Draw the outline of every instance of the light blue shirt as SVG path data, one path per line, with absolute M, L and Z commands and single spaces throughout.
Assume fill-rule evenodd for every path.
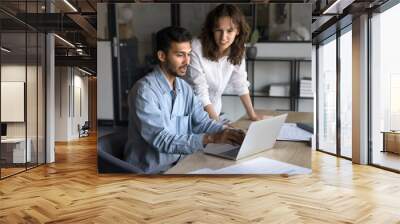
M 139 168 L 145 173 L 157 173 L 165 171 L 174 165 L 182 155 L 191 154 L 204 148 L 203 143 L 204 133 L 215 133 L 223 130 L 223 126 L 209 118 L 208 114 L 204 111 L 203 106 L 193 93 L 191 87 L 182 79 L 176 77 L 175 84 L 175 93 L 174 93 L 161 69 L 157 66 L 153 71 L 136 83 L 130 91 L 128 99 L 129 105 L 129 117 L 128 140 L 125 147 L 124 155 L 124 159 Z

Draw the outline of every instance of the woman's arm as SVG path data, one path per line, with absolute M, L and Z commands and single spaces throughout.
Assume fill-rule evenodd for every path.
M 191 55 L 190 66 L 188 67 L 188 71 L 186 75 L 185 79 L 192 87 L 196 96 L 198 97 L 203 106 L 204 107 L 205 107 L 211 103 L 209 95 L 209 88 L 203 66 L 201 62 L 202 61 L 201 46 L 199 40 L 193 40 L 192 45 L 192 51 Z
M 230 81 L 230 82 L 233 86 L 237 94 L 239 95 L 243 105 L 250 120 L 255 121 L 263 119 L 267 117 L 261 116 L 256 114 L 253 107 L 249 93 L 249 83 L 247 80 L 247 74 L 245 66 L 246 62 L 244 58 L 243 58 L 241 63 L 240 66 L 235 66 L 235 70 L 234 68 Z
M 247 114 L 250 120 L 254 121 L 261 120 L 264 118 L 263 116 L 259 115 L 256 114 L 253 107 L 250 96 L 247 92 L 247 94 L 241 95 L 240 98 L 245 108 Z
M 219 120 L 219 116 L 215 111 L 212 104 L 209 104 L 204 107 L 204 108 L 207 113 L 208 113 L 210 118 L 217 121 Z

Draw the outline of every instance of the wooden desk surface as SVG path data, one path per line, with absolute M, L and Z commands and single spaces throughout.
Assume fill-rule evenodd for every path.
M 185 174 L 202 168 L 219 169 L 236 164 L 262 156 L 271 159 L 307 168 L 311 168 L 311 149 L 305 142 L 277 141 L 273 148 L 246 158 L 236 161 L 221 158 L 205 154 L 201 151 L 187 156 L 175 166 L 168 170 L 165 174 Z M 270 115 L 274 116 L 285 113 L 288 113 L 286 123 L 298 122 L 311 123 L 313 120 L 313 113 L 303 112 L 286 112 L 278 111 L 258 110 L 257 112 L 261 114 Z M 233 124 L 233 126 L 245 129 L 247 129 L 251 121 L 246 119 L 246 117 L 243 117 Z

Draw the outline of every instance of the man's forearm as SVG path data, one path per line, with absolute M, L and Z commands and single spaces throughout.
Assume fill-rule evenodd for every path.
M 160 152 L 164 153 L 173 154 L 190 154 L 201 148 L 203 146 L 202 143 L 201 134 L 178 135 L 172 134 L 165 130 L 163 130 L 152 137 L 150 136 L 144 137 L 147 142 Z

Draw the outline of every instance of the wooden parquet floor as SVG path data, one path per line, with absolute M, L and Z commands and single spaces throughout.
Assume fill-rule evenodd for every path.
M 286 177 L 282 176 L 146 176 L 124 175 L 98 175 L 96 168 L 96 137 L 89 137 L 79 141 L 56 145 L 56 163 L 39 167 L 21 174 L 0 181 L 0 223 L 372 223 L 400 223 L 400 175 L 368 166 L 353 165 L 351 162 L 318 152 L 313 152 L 312 166 L 313 174 Z

